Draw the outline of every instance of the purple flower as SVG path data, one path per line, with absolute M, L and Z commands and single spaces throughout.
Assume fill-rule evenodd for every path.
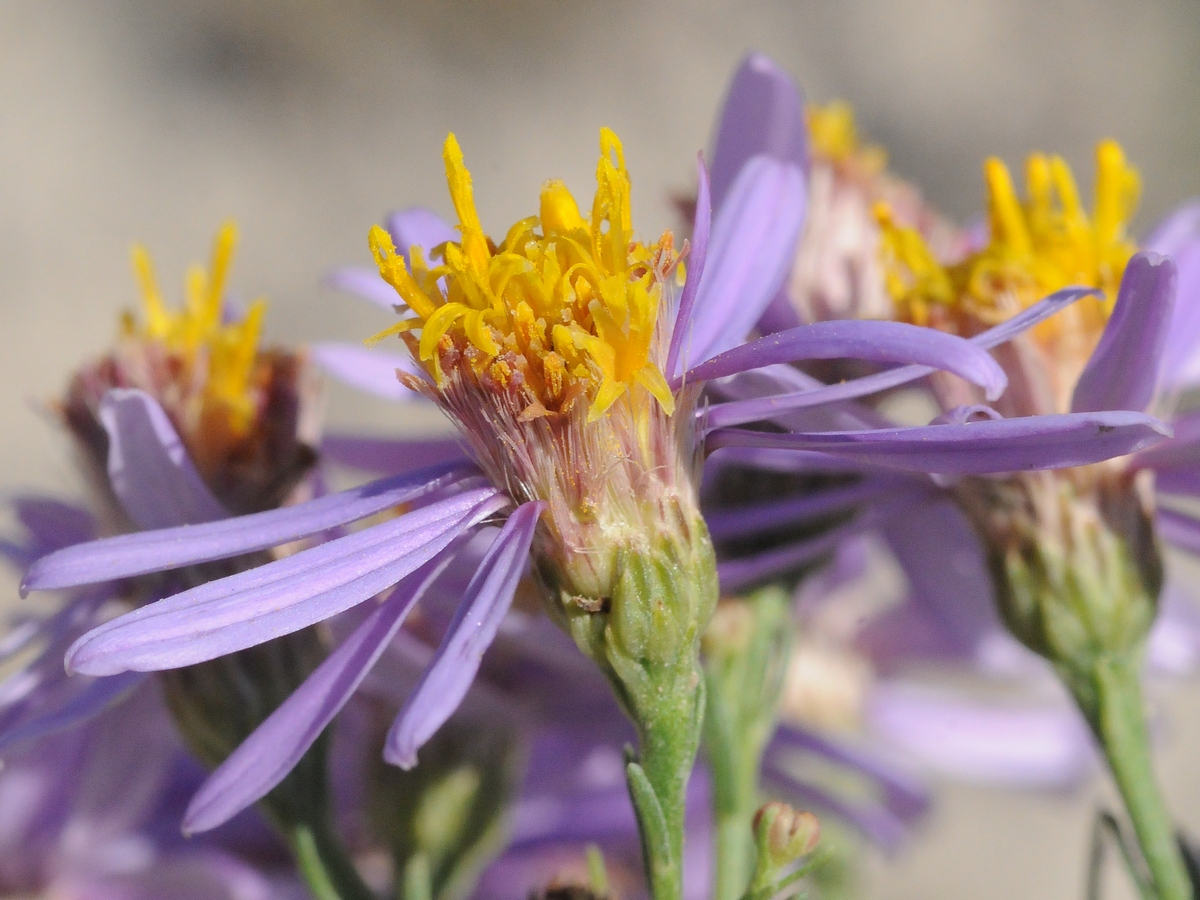
M 909 367 L 847 381 L 841 406 L 809 411 L 803 399 L 822 384 L 800 371 L 780 369 L 717 386 L 730 400 L 710 411 L 710 446 L 726 447 L 725 466 L 772 474 L 805 492 L 709 513 L 714 537 L 760 548 L 721 563 L 722 584 L 728 589 L 799 571 L 866 533 L 881 531 L 904 568 L 911 589 L 904 605 L 877 618 L 859 639 L 885 671 L 907 658 L 967 659 L 1047 685 L 1048 673 L 1005 636 L 992 603 L 992 579 L 975 532 L 997 509 L 964 497 L 997 484 L 1067 486 L 1085 507 L 1098 495 L 1122 498 L 1130 530 L 1147 514 L 1135 486 L 1155 471 L 1160 501 L 1153 515 L 1157 534 L 1181 547 L 1196 547 L 1197 522 L 1174 499 L 1196 496 L 1188 474 L 1195 450 L 1186 415 L 1139 446 L 1111 453 L 1104 447 L 1108 428 L 1080 417 L 1105 411 L 1113 421 L 1152 412 L 1170 419 L 1175 397 L 1194 382 L 1195 339 L 1185 326 L 1200 290 L 1196 207 L 1188 205 L 1157 230 L 1140 254 L 1123 229 L 1136 198 L 1137 179 L 1114 143 L 1098 149 L 1097 210 L 1090 218 L 1079 206 L 1069 171 L 1061 160 L 1037 155 L 1030 160 L 1030 199 L 1022 206 L 1001 163 L 988 161 L 989 219 L 987 232 L 954 234 L 886 172 L 879 150 L 858 146 L 848 114 L 835 108 L 810 112 L 815 160 L 810 171 L 810 217 L 788 288 L 793 316 L 805 319 L 887 315 L 957 333 L 995 351 L 1009 378 L 1009 389 L 993 411 L 962 383 Z M 949 771 L 996 779 L 1053 783 L 1076 776 L 1091 763 L 1091 740 L 1080 718 L 1066 712 L 1058 692 L 1040 706 L 986 708 L 946 694 L 896 685 L 874 691 L 866 712 L 876 726 Z M 898 441 L 881 409 L 858 404 L 858 384 L 880 389 L 919 384 L 945 411 L 923 430 Z M 1198 644 L 1193 616 L 1170 590 L 1150 644 L 1152 658 L 1191 659 Z M 796 109 L 777 110 L 756 136 L 740 135 L 740 143 L 768 142 L 800 116 Z M 958 476 L 1066 466 L 1060 475 L 1011 476 L 999 482 Z M 773 409 L 779 433 L 751 432 L 729 427 Z M 741 84 L 749 69 L 787 79 L 762 58 L 751 58 L 734 81 Z M 833 291 L 828 274 L 847 270 L 851 260 L 857 276 Z M 760 86 L 756 109 L 779 97 L 779 90 Z M 975 528 L 947 498 L 947 491 L 973 512 Z M 896 473 L 906 467 L 940 474 L 935 480 Z M 778 327 L 779 315 L 759 320 L 765 332 Z M 860 374 L 844 367 L 826 371 L 834 378 Z M 999 740 L 1004 734 L 1027 736 L 1025 742 Z M 814 212 L 814 197 L 824 197 L 828 206 Z
M 887 377 L 916 377 L 934 367 L 955 373 L 995 398 L 1004 386 L 1003 373 L 979 344 L 900 323 L 841 323 L 793 329 L 746 344 L 742 337 L 776 295 L 803 219 L 804 180 L 797 160 L 755 153 L 739 168 L 712 222 L 703 166 L 689 276 L 676 297 L 680 256 L 669 233 L 652 245 L 632 240 L 628 177 L 616 137 L 604 132 L 594 212 L 586 220 L 561 182 L 546 183 L 539 216 L 517 224 L 502 244 L 489 243 L 475 213 L 469 177 L 453 137 L 446 143 L 447 174 L 461 223 L 456 234 L 424 212 L 404 214 L 370 236 L 382 279 L 349 270 L 336 277 L 371 298 L 395 303 L 407 317 L 389 331 L 401 334 L 413 358 L 397 372 L 404 386 L 435 401 L 458 424 L 466 455 L 308 502 L 229 519 L 103 539 L 46 556 L 31 566 L 25 589 L 42 590 L 136 577 L 263 551 L 401 508 L 403 513 L 250 570 L 167 597 L 94 628 L 69 649 L 67 665 L 89 676 L 185 667 L 260 644 L 370 602 L 358 627 L 248 741 L 257 752 L 238 755 L 216 774 L 187 820 L 193 830 L 215 826 L 272 788 L 352 695 L 418 602 L 472 534 L 500 523 L 434 655 L 390 730 L 385 758 L 406 767 L 464 696 L 503 620 L 532 554 L 540 584 L 558 587 L 547 599 L 554 615 L 581 623 L 605 611 L 621 552 L 653 535 L 701 559 L 708 540 L 696 506 L 693 461 L 704 447 L 696 430 L 712 432 L 708 448 L 737 443 L 736 432 L 713 422 L 739 404 L 723 403 L 698 416 L 693 407 L 702 382 L 804 359 L 859 358 L 881 364 L 910 363 Z M 1160 437 L 1160 426 L 1147 416 L 1099 412 L 1054 420 L 1024 441 L 1027 464 L 1060 464 L 1126 452 Z M 958 470 L 988 471 L 996 467 L 995 442 L 1023 438 L 1018 424 L 980 443 L 972 426 L 866 431 L 867 457 L 899 460 L 901 467 L 936 470 L 952 457 Z M 864 431 L 822 436 L 826 458 L 862 457 Z M 838 386 L 807 391 L 800 405 L 814 406 L 872 386 Z M 910 443 L 941 437 L 924 459 L 908 453 Z M 1106 437 L 1095 450 L 1078 436 L 1099 431 Z

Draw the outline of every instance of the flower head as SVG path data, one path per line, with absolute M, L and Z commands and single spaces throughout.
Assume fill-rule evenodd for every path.
M 101 411 L 106 392 L 114 389 L 142 391 L 161 407 L 199 474 L 218 500 L 234 511 L 252 511 L 278 505 L 316 460 L 311 448 L 317 439 L 315 388 L 303 355 L 279 349 L 262 349 L 258 343 L 267 302 L 260 298 L 241 314 L 226 290 L 238 235 L 234 225 L 226 222 L 216 236 L 209 268 L 195 265 L 188 272 L 185 303 L 174 310 L 164 300 L 147 249 L 137 244 L 131 253 L 134 271 L 142 292 L 141 316 L 124 313 L 119 337 L 111 352 L 77 372 L 61 405 L 63 418 L 83 451 L 85 460 L 98 474 L 106 471 L 111 436 Z
M 1070 391 L 1096 345 L 1114 307 L 1124 270 L 1137 247 L 1126 230 L 1136 207 L 1140 182 L 1116 141 L 1106 140 L 1097 144 L 1095 198 L 1091 216 L 1084 210 L 1073 174 L 1063 158 L 1039 153 L 1030 155 L 1026 163 L 1027 199 L 1018 198 L 1008 167 L 994 156 L 984 163 L 988 235 L 986 243 L 947 264 L 915 229 L 900 224 L 886 203 L 875 208 L 882 229 L 885 284 L 894 301 L 896 318 L 969 336 L 998 323 L 1054 292 L 1074 285 L 1097 289 L 1097 296 L 1085 298 L 1032 330 L 1033 341 L 1047 359 L 1059 398 L 1056 408 L 1065 410 Z

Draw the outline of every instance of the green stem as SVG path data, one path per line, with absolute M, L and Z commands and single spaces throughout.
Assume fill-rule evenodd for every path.
M 717 811 L 716 823 L 715 900 L 736 900 L 743 895 L 754 869 L 756 854 L 749 823 L 755 809 L 752 805 L 749 809 L 742 808 L 735 812 Z
M 372 891 L 364 882 L 339 841 L 331 835 L 327 828 L 314 828 L 304 822 L 292 826 L 290 833 L 291 843 L 298 867 L 315 900 L 376 900 Z
M 1176 841 L 1171 817 L 1154 778 L 1146 728 L 1139 668 L 1135 659 L 1125 655 L 1107 655 L 1097 660 L 1093 669 L 1093 703 L 1082 703 L 1093 728 L 1101 744 L 1133 825 L 1159 900 L 1193 900 L 1192 887 Z

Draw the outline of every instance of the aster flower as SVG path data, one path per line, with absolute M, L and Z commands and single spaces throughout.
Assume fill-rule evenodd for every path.
M 91 675 L 181 667 L 205 661 L 314 624 L 401 583 L 254 736 L 263 750 L 227 781 L 203 820 L 214 824 L 274 786 L 343 704 L 463 537 L 500 516 L 504 524 L 465 591 L 459 612 L 389 735 L 384 756 L 406 766 L 462 698 L 503 617 L 531 551 L 548 609 L 610 678 L 624 706 L 643 725 L 673 729 L 668 762 L 649 766 L 638 804 L 643 823 L 665 809 L 676 850 L 660 847 L 665 896 L 676 894 L 682 789 L 695 744 L 695 646 L 713 601 L 712 558 L 693 488 L 695 398 L 701 381 L 796 358 L 859 355 L 880 362 L 916 362 L 948 368 L 997 394 L 1003 382 L 990 358 L 962 340 L 896 323 L 858 323 L 848 328 L 801 330 L 755 345 L 739 345 L 741 335 L 773 295 L 799 226 L 797 167 L 766 157 L 751 158 L 736 180 L 708 239 L 708 200 L 701 201 L 690 278 L 674 303 L 679 255 L 669 234 L 650 246 L 632 240 L 628 176 L 616 136 L 604 131 L 596 199 L 587 218 L 560 182 L 545 185 L 539 216 L 517 224 L 500 245 L 486 239 L 474 210 L 470 181 L 453 137 L 446 143 L 447 176 L 460 222 L 458 238 L 426 254 L 410 246 L 406 263 L 384 230 L 372 231 L 371 246 L 382 274 L 411 315 L 393 329 L 405 338 L 417 369 L 402 381 L 431 398 L 458 423 L 476 469 L 451 463 L 290 507 L 207 524 L 112 538 L 47 557 L 32 568 L 26 587 L 42 589 L 157 572 L 268 549 L 405 504 L 405 514 L 263 566 L 200 586 L 134 611 L 86 634 L 68 653 L 68 666 Z M 1115 423 L 1116 441 L 1145 439 L 1146 423 Z M 646 718 L 640 704 L 661 702 L 677 704 L 668 715 Z M 643 753 L 668 752 L 643 734 Z
M 1003 322 L 1032 314 L 1050 291 L 1059 297 L 1081 284 L 1068 308 L 1018 337 L 997 354 L 1010 376 L 1010 389 L 994 409 L 978 406 L 978 396 L 934 377 L 929 387 L 945 411 L 935 427 L 973 428 L 981 443 L 1015 428 L 1031 435 L 1045 422 L 1102 410 L 1169 414 L 1185 380 L 1179 374 L 1194 355 L 1191 336 L 1178 326 L 1196 289 L 1185 284 L 1175 305 L 1176 264 L 1153 250 L 1139 251 L 1125 229 L 1136 199 L 1138 180 L 1115 142 L 1103 142 L 1098 149 L 1096 207 L 1087 215 L 1063 160 L 1035 154 L 1027 164 L 1028 201 L 1020 202 L 1002 162 L 986 162 L 988 233 L 963 242 L 963 249 L 948 263 L 914 226 L 901 224 L 886 204 L 876 205 L 885 285 L 894 316 L 984 341 Z M 1054 472 L 940 481 L 971 523 L 961 537 L 927 542 L 923 537 L 951 534 L 966 521 L 925 485 L 914 485 L 913 501 L 889 510 L 877 503 L 859 524 L 881 524 L 898 511 L 905 517 L 896 530 L 907 534 L 919 522 L 920 534 L 907 542 L 909 571 L 920 580 L 931 563 L 941 568 L 949 547 L 960 547 L 977 535 L 1004 623 L 1024 644 L 1052 661 L 1106 750 L 1127 797 L 1152 876 L 1145 882 L 1165 896 L 1189 896 L 1166 817 L 1148 775 L 1136 673 L 1163 582 L 1153 523 L 1163 521 L 1162 537 L 1187 531 L 1191 521 L 1169 506 L 1156 513 L 1150 492 L 1152 472 L 1162 468 L 1167 486 L 1178 485 L 1191 442 L 1184 418 L 1174 439 L 1120 460 L 1076 464 Z M 809 453 L 813 462 L 823 462 L 825 438 L 811 434 L 754 435 L 735 431 L 723 443 L 768 449 L 778 461 L 781 449 Z M 1195 215 L 1190 209 L 1176 216 L 1153 240 L 1187 260 L 1193 253 Z M 896 465 L 864 443 L 857 452 L 869 465 L 841 466 L 864 475 L 845 499 L 859 503 L 876 467 Z M 989 451 L 996 471 L 1027 468 L 1024 447 L 994 445 Z M 947 454 L 929 468 L 943 475 L 977 475 Z M 931 459 L 932 442 L 912 445 L 905 452 Z M 795 546 L 775 555 L 776 564 L 801 557 Z M 949 608 L 934 618 L 964 619 Z M 1122 741 L 1112 732 L 1119 719 Z M 856 412 L 876 420 L 877 411 Z

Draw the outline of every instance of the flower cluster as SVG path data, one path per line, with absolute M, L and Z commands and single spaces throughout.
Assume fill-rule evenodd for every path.
M 559 895 L 764 900 L 836 873 L 847 829 L 891 850 L 929 805 L 928 792 L 906 762 L 826 728 L 866 704 L 844 692 L 827 697 L 831 633 L 837 660 L 871 652 L 881 668 L 904 656 L 979 657 L 1000 623 L 1055 666 L 1102 745 L 1129 803 L 1145 891 L 1188 897 L 1169 822 L 1148 774 L 1137 674 L 1164 582 L 1157 535 L 1199 548 L 1200 523 L 1179 507 L 1154 508 L 1153 488 L 1192 498 L 1196 431 L 1189 416 L 1167 424 L 1195 366 L 1188 332 L 1198 216 L 1187 210 L 1140 250 L 1127 231 L 1139 181 L 1114 142 L 1100 144 L 1095 209 L 1087 214 L 1064 161 L 1032 156 L 1022 202 L 1002 162 L 986 162 L 987 228 L 958 229 L 888 171 L 883 149 L 861 145 L 845 104 L 806 108 L 796 84 L 767 58 L 749 56 L 731 84 L 709 169 L 701 156 L 689 238 L 638 236 L 624 145 L 603 128 L 590 209 L 556 178 L 542 184 L 534 213 L 489 236 L 455 135 L 442 148 L 454 225 L 423 208 L 401 211 L 367 233 L 373 267 L 336 269 L 328 280 L 398 317 L 362 346 L 315 344 L 310 355 L 329 374 L 398 401 L 440 409 L 454 433 L 430 442 L 319 435 L 307 352 L 260 348 L 263 300 L 242 311 L 226 289 L 236 232 L 220 230 L 210 267 L 190 273 L 183 307 L 167 308 L 144 249 L 133 250 L 144 314 L 125 317 L 113 350 L 75 375 L 58 409 L 93 488 L 89 512 L 42 498 L 17 503 L 31 540 L 4 546 L 30 591 L 62 591 L 57 612 L 17 623 L 4 654 L 34 650 L 0 690 L 0 752 L 38 767 L 37 746 L 73 752 L 101 728 L 128 727 L 211 769 L 193 793 L 151 822 L 137 813 L 116 837 L 138 843 L 137 875 L 189 865 L 230 896 L 276 896 L 295 887 L 278 869 L 274 841 L 247 809 L 257 803 L 313 896 L 345 898 Z M 860 631 L 830 626 L 839 588 L 859 574 L 863 535 L 882 533 L 908 572 L 913 596 Z M 44 853 L 11 879 L 15 889 L 52 891 L 78 864 L 51 828 Z M 902 387 L 927 394 L 939 412 L 927 425 L 892 422 L 889 401 Z M 204 837 L 202 863 L 159 832 L 161 821 Z M 324 486 L 346 464 L 380 476 L 337 493 Z M 127 864 L 106 842 L 77 871 Z M 62 830 L 82 800 L 47 796 Z M 934 719 L 915 708 L 893 732 L 920 731 Z M 261 848 L 262 874 L 242 872 L 249 847 Z M 1016 780 L 1050 781 L 1036 758 Z M 0 846 L 0 874 L 20 868 Z

